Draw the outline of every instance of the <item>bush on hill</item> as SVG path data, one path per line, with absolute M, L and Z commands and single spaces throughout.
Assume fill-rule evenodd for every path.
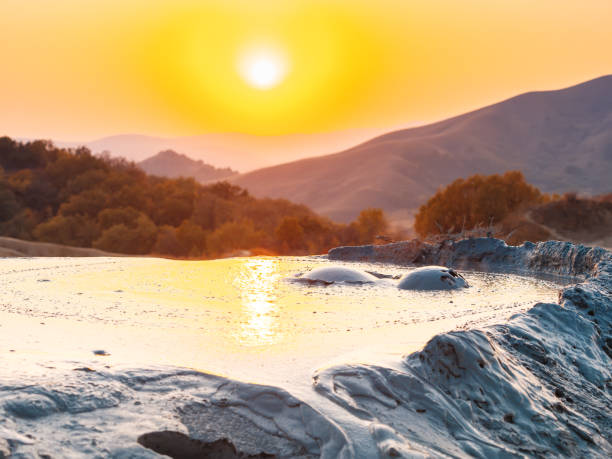
M 533 205 L 545 202 L 549 198 L 544 195 L 535 187 L 526 183 L 522 173 L 518 171 L 510 171 L 500 175 L 483 176 L 478 174 L 465 179 L 457 179 L 449 185 L 441 189 L 420 208 L 415 218 L 415 230 L 420 236 L 425 237 L 431 235 L 458 232 L 472 229 L 478 226 L 489 226 L 499 223 L 512 213 Z

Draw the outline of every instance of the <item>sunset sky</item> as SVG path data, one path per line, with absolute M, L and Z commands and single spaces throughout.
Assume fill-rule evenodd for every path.
M 262 135 L 321 132 L 357 128 L 378 128 L 433 121 L 531 90 L 560 88 L 612 72 L 612 0 L 461 0 L 293 1 L 19 0 L 0 1 L 0 135 L 81 140 L 121 133 L 136 133 L 166 136 L 199 134 L 209 132 L 239 132 Z

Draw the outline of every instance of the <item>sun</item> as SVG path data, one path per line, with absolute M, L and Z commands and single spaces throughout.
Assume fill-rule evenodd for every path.
M 271 48 L 267 49 L 253 49 L 245 51 L 239 56 L 238 63 L 238 69 L 241 76 L 248 85 L 256 89 L 265 90 L 271 89 L 279 85 L 285 79 L 288 68 L 287 59 L 280 51 Z

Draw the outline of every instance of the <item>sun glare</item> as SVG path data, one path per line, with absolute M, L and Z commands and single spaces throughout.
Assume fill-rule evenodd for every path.
M 238 65 L 240 74 L 247 84 L 255 88 L 263 90 L 270 89 L 280 84 L 286 76 L 287 70 L 287 64 L 286 59 L 280 52 L 272 50 L 259 50 L 251 51 L 245 53 L 240 57 Z

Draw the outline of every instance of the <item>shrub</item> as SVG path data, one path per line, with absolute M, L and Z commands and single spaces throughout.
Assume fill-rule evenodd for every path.
M 488 176 L 476 175 L 472 176 L 467 179 L 457 179 L 449 185 L 441 189 L 420 208 L 415 218 L 414 226 L 417 233 L 423 237 L 430 235 L 472 229 L 479 225 L 487 225 L 500 222 L 510 213 L 545 200 L 545 196 L 535 187 L 526 183 L 521 171 L 509 171 L 502 175 L 497 174 Z

